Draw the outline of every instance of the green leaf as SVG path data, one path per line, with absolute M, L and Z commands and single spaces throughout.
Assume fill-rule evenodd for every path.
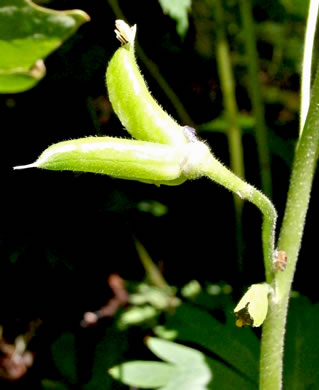
M 52 344 L 52 356 L 56 366 L 61 374 L 69 383 L 73 385 L 77 383 L 77 354 L 75 346 L 75 338 L 73 334 L 65 332 Z
M 129 300 L 131 304 L 136 305 L 140 305 L 149 304 L 155 308 L 159 310 L 164 310 L 173 306 L 178 306 L 179 302 L 178 298 L 172 296 L 172 290 L 163 288 L 162 289 L 149 285 L 145 283 L 140 283 L 136 289 L 136 293 L 130 294 Z
M 199 131 L 218 132 L 227 133 L 230 126 L 229 121 L 226 116 L 223 114 L 222 115 L 215 119 L 205 123 L 201 124 L 198 128 Z M 251 116 L 244 114 L 239 113 L 237 117 L 237 123 L 240 128 L 245 130 L 249 129 L 250 130 L 254 128 L 256 120 Z
M 159 311 L 155 308 L 149 305 L 143 306 L 135 306 L 131 307 L 126 310 L 121 314 L 117 323 L 119 329 L 124 330 L 131 326 L 136 325 L 134 326 L 140 325 L 147 322 L 155 319 L 159 315 Z
M 319 371 L 318 367 L 319 357 L 319 304 L 314 305 L 305 297 L 300 297 L 291 300 L 288 315 L 284 359 L 284 380 L 285 388 L 292 390 L 298 390 L 319 389 Z
M 155 338 L 149 338 L 147 344 L 151 351 L 159 357 L 169 363 L 149 362 L 135 362 L 125 363 L 110 370 L 111 375 L 127 384 L 143 388 L 157 388 L 161 386 L 163 390 L 202 390 L 206 389 L 212 378 L 211 370 L 207 364 L 205 355 L 198 351 L 191 348 L 168 341 Z
M 177 339 L 181 341 L 185 341 L 195 343 L 204 348 L 212 352 L 251 380 L 257 383 L 258 379 L 258 374 L 259 344 L 258 340 L 250 328 L 239 329 L 234 324 L 234 320 L 225 324 L 218 321 L 207 312 L 189 304 L 183 304 L 177 308 L 175 314 L 167 317 L 166 328 L 176 330 L 178 334 Z
M 280 0 L 281 4 L 286 8 L 286 11 L 301 18 L 306 18 L 309 4 L 309 0 Z
M 155 338 L 148 338 L 147 345 L 155 355 L 168 363 L 135 361 L 135 362 L 124 363 L 111 369 L 110 372 L 113 377 L 128 385 L 135 386 L 142 388 L 157 388 L 162 385 L 159 390 L 207 390 L 212 389 L 235 390 L 251 390 L 255 389 L 255 384 L 242 377 L 235 371 L 220 362 L 215 361 L 199 351 L 176 343 Z
M 218 361 L 207 358 L 207 362 L 214 375 L 212 383 L 208 387 L 208 389 L 215 390 L 257 390 L 257 384 L 240 375 L 234 370 L 230 368 L 226 365 Z
M 38 82 L 45 74 L 45 67 L 42 60 L 58 47 L 71 35 L 78 29 L 80 25 L 89 20 L 89 16 L 84 12 L 79 10 L 63 11 L 57 11 L 46 9 L 35 4 L 28 0 L 1 0 L 0 11 L 0 93 L 12 93 L 21 92 L 35 86 Z
M 114 378 L 128 385 L 136 386 L 142 388 L 156 388 L 167 384 L 171 380 L 173 376 L 177 374 L 177 368 L 172 365 L 160 362 L 136 361 L 132 361 L 116 366 L 109 370 L 109 374 Z
M 89 382 L 80 388 L 84 390 L 115 390 L 123 387 L 116 382 L 107 374 L 107 370 L 119 362 L 122 358 L 122 357 L 128 349 L 128 332 L 120 332 L 114 327 L 110 327 L 106 329 L 105 333 L 98 342 L 95 351 L 92 372 L 92 376 Z
M 54 381 L 46 379 L 43 379 L 41 382 L 41 388 L 44 390 L 69 390 L 69 387 L 63 383 L 62 382 Z
M 149 213 L 156 217 L 160 217 L 167 214 L 168 210 L 167 206 L 155 200 L 146 200 L 139 202 L 137 205 L 137 209 L 142 212 Z
M 181 294 L 183 297 L 191 299 L 196 297 L 197 295 L 201 293 L 202 289 L 202 288 L 198 281 L 196 280 L 192 280 L 184 286 L 183 287 L 181 290 Z
M 234 312 L 237 317 L 237 321 L 236 322 L 237 326 L 250 325 L 257 327 L 261 325 L 264 321 L 266 317 L 268 309 L 268 295 L 270 291 L 270 286 L 266 283 L 262 283 L 260 284 L 253 284 L 248 290 L 239 302 L 237 306 L 235 307 Z
M 157 356 L 162 359 L 170 363 L 181 365 L 185 366 L 190 365 L 190 366 L 196 362 L 201 362 L 203 358 L 203 354 L 196 350 L 173 342 L 152 337 L 147 340 L 147 345 L 152 352 Z
M 191 6 L 191 0 L 158 0 L 162 8 L 164 13 L 166 13 L 173 19 L 178 23 L 176 27 L 178 34 L 182 37 L 184 37 L 187 31 L 188 27 L 188 11 Z

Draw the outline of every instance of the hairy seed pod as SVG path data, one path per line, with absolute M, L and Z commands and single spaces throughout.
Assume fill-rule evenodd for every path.
M 183 128 L 171 117 L 163 110 L 151 95 L 139 70 L 135 59 L 134 44 L 136 26 L 130 27 L 123 21 L 117 19 L 116 24 L 116 36 L 120 40 L 122 45 L 114 54 L 108 65 L 106 73 L 106 82 L 110 101 L 114 110 L 123 125 L 134 138 L 163 144 L 180 145 L 186 144 L 188 140 L 184 133 Z
M 175 185 L 182 183 L 185 179 L 181 169 L 183 157 L 179 148 L 169 145 L 165 145 L 148 142 L 108 137 L 89 137 L 85 138 L 61 142 L 53 145 L 46 149 L 39 157 L 35 163 L 28 165 L 15 167 L 15 169 L 20 169 L 36 167 L 51 170 L 64 170 L 88 172 L 104 174 L 118 178 L 136 180 L 149 183 Z

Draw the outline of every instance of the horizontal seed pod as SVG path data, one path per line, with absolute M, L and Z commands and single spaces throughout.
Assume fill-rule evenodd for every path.
M 116 23 L 116 35 L 123 45 L 114 54 L 108 65 L 106 73 L 106 80 L 108 91 L 110 101 L 115 112 L 123 125 L 134 138 L 163 144 L 182 145 L 188 142 L 184 134 L 183 128 L 174 121 L 159 105 L 151 95 L 140 72 L 136 63 L 134 51 L 135 26 L 130 28 L 125 22 L 117 20 Z
M 182 173 L 181 166 L 182 155 L 178 148 L 168 145 L 157 144 L 148 142 L 108 137 L 88 137 L 84 138 L 62 142 L 53 145 L 46 149 L 33 164 L 15 167 L 15 169 L 20 169 L 36 167 L 51 170 L 64 170 L 90 172 L 104 174 L 118 178 L 136 180 L 149 183 L 174 185 L 182 183 L 185 180 Z

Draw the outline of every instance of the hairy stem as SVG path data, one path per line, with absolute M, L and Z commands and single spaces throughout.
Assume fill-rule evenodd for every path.
M 239 198 L 248 200 L 254 204 L 259 208 L 263 215 L 262 232 L 262 238 L 266 281 L 271 284 L 273 277 L 273 256 L 274 252 L 275 230 L 277 215 L 275 208 L 269 199 L 262 193 L 252 186 L 241 179 L 223 165 L 211 154 L 206 160 L 201 169 L 201 173 L 235 193 Z
M 319 4 L 319 0 L 310 0 L 307 23 L 306 28 L 304 48 L 303 57 L 302 72 L 301 83 L 301 101 L 300 118 L 300 122 L 299 135 L 301 136 L 304 126 L 309 106 L 310 94 L 311 78 L 312 58 L 313 46 L 317 20 Z
M 241 131 L 238 125 L 238 110 L 235 93 L 235 84 L 230 55 L 230 51 L 225 32 L 223 9 L 221 1 L 217 0 L 215 3 L 215 16 L 217 24 L 217 41 L 216 45 L 217 53 L 217 62 L 218 70 L 226 113 L 229 125 L 227 133 L 230 155 L 230 165 L 231 169 L 235 174 L 243 179 L 245 175 L 244 170 L 242 138 Z M 243 201 L 238 196 L 234 195 L 234 202 L 236 225 L 236 236 L 239 265 L 241 268 L 242 262 L 242 249 L 243 245 L 242 230 L 242 215 Z
M 258 75 L 258 57 L 256 47 L 256 42 L 254 24 L 250 0 L 242 0 L 239 2 L 240 6 L 243 25 L 244 40 L 245 42 L 246 60 L 250 82 L 250 94 L 253 111 L 256 121 L 256 139 L 259 158 L 259 162 L 261 174 L 261 185 L 262 189 L 267 196 L 271 197 L 272 188 L 271 171 L 270 156 L 268 144 L 266 124 L 264 118 L 264 108 L 261 95 L 260 82 Z
M 282 388 L 282 369 L 285 329 L 289 297 L 301 243 L 310 196 L 317 158 L 319 139 L 319 70 L 314 82 L 309 110 L 304 129 L 296 151 L 289 188 L 286 208 L 277 247 L 286 252 L 288 260 L 286 271 L 277 273 L 273 282 L 275 293 L 271 300 L 268 314 L 263 327 L 261 350 L 260 373 L 260 390 L 278 390 Z
M 242 149 L 241 131 L 238 125 L 238 110 L 235 93 L 234 73 L 233 73 L 230 55 L 230 51 L 225 32 L 223 10 L 222 5 L 220 0 L 216 0 L 215 15 L 217 26 L 217 60 L 218 70 L 226 113 L 229 124 L 229 128 L 227 133 L 230 151 L 230 165 L 233 172 L 239 177 L 244 178 L 243 147 Z

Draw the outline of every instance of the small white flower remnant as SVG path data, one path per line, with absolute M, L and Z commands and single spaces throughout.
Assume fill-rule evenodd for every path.
M 136 25 L 130 27 L 127 23 L 122 20 L 117 20 L 116 19 L 115 24 L 116 29 L 114 30 L 116 35 L 116 38 L 120 41 L 122 45 L 124 45 L 128 43 L 132 45 L 134 44 L 135 37 L 136 33 Z

